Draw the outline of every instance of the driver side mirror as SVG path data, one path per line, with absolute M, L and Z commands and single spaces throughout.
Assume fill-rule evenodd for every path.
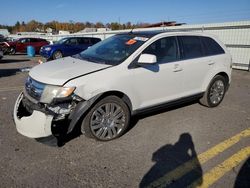
M 141 54 L 138 61 L 139 64 L 153 64 L 157 63 L 157 57 L 155 55 L 151 54 Z

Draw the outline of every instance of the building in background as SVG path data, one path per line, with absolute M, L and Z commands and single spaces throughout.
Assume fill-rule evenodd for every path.
M 8 30 L 6 29 L 0 29 L 0 35 L 4 36 L 5 37 L 6 37 L 10 34 Z

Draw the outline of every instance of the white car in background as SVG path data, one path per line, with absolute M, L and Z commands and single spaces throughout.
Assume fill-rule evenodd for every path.
M 105 141 L 114 139 L 122 135 L 129 126 L 131 116 L 182 102 L 199 99 L 202 104 L 209 107 L 216 107 L 221 103 L 228 88 L 231 80 L 232 61 L 231 56 L 226 48 L 216 37 L 203 33 L 146 32 L 133 32 L 124 34 L 119 34 L 109 38 L 89 48 L 76 56 L 64 58 L 36 66 L 31 70 L 27 79 L 24 91 L 19 95 L 14 108 L 14 119 L 18 132 L 28 137 L 37 138 L 53 135 L 58 136 L 62 135 L 60 129 L 70 133 L 80 121 L 82 131 L 86 136 Z

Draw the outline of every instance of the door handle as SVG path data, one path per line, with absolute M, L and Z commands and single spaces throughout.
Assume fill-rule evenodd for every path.
M 179 64 L 175 64 L 173 70 L 173 72 L 179 72 L 183 70 L 180 66 Z
M 215 62 L 211 60 L 211 61 L 208 62 L 208 65 L 214 65 L 215 63 Z

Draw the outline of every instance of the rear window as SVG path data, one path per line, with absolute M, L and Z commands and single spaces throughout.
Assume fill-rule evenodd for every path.
M 101 41 L 101 39 L 97 38 L 90 38 L 91 43 L 94 44 L 95 44 Z
M 226 52 L 223 49 L 216 41 L 209 37 L 201 37 L 201 41 L 202 41 L 204 47 L 205 55 L 214 55 L 223 54 Z
M 182 58 L 184 59 L 188 59 L 202 57 L 203 55 L 202 44 L 201 46 L 200 38 L 196 36 L 181 36 L 180 39 L 181 39 L 182 47 Z

